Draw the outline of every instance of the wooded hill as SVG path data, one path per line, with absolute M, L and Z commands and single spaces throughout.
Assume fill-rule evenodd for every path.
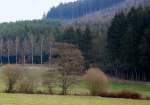
M 87 15 L 87 14 L 95 12 L 101 10 L 105 9 L 114 5 L 120 2 L 125 1 L 123 0 L 76 0 L 78 1 L 62 4 L 64 3 L 62 3 L 56 7 L 53 7 L 48 13 L 46 17 L 48 19 L 71 19 L 76 18 Z

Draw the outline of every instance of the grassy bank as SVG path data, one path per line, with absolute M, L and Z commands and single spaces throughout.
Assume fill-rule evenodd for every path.
M 95 97 L 81 96 L 59 96 L 53 95 L 55 96 L 45 95 L 35 95 L 19 94 L 5 94 L 1 93 L 0 96 L 0 105 L 149 105 L 150 101 L 144 100 L 137 100 L 121 99 L 104 98 L 99 97 Z

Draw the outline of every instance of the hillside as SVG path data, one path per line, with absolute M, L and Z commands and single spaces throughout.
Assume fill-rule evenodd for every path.
M 117 4 L 125 0 L 77 0 L 77 1 L 64 4 L 62 3 L 56 7 L 53 7 L 48 13 L 46 17 L 48 19 L 72 19 L 87 15 L 88 14 L 98 11 L 103 10 L 107 8 Z
M 107 23 L 109 24 L 114 16 L 119 13 L 121 12 L 125 12 L 125 13 L 129 11 L 130 11 L 131 8 L 134 7 L 136 8 L 142 6 L 149 6 L 150 2 L 150 0 L 125 0 L 122 2 L 120 2 L 115 5 L 112 6 L 104 9 L 102 10 L 97 11 L 86 15 L 79 18 L 72 20 L 76 22 L 74 23 L 85 24 L 89 23 L 92 24 L 102 24 L 102 25 Z

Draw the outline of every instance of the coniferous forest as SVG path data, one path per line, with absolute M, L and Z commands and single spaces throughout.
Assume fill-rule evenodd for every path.
M 118 76 L 123 77 L 124 74 L 122 76 L 121 73 L 124 73 L 126 74 L 125 79 L 129 79 L 129 78 L 134 80 L 138 79 L 139 80 L 144 80 L 149 79 L 150 71 L 149 73 L 150 67 L 149 69 L 150 59 L 150 54 L 149 56 L 150 50 L 149 51 L 150 45 L 150 36 L 149 38 L 150 32 L 149 34 L 150 28 L 150 8 L 141 8 L 141 7 L 137 9 L 132 8 L 128 14 L 121 13 L 115 16 L 113 20 L 112 21 L 111 25 L 108 30 L 108 34 L 107 39 L 108 45 L 107 45 L 109 56 L 109 60 L 112 65 L 114 71 L 115 70 L 116 71 L 115 75 Z
M 46 17 L 46 18 L 51 19 L 71 19 L 80 17 L 88 14 L 94 12 L 105 9 L 106 8 L 113 6 L 113 5 L 121 2 L 124 0 L 79 0 L 77 1 L 65 4 L 60 4 L 59 6 L 55 7 L 52 8 L 48 13 Z

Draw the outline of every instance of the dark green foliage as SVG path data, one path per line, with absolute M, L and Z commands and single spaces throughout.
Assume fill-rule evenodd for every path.
M 108 43 L 108 52 L 112 53 L 111 54 L 111 58 L 110 61 L 114 63 L 116 62 L 118 61 L 119 58 L 120 60 L 121 47 L 121 43 L 123 35 L 126 29 L 126 18 L 124 14 L 122 13 L 117 15 L 116 15 L 112 22 L 110 27 L 108 31 L 108 41 L 107 39 Z M 116 61 L 114 62 L 114 59 L 116 59 Z
M 41 35 L 47 36 L 51 34 L 52 36 L 53 34 L 57 35 L 59 35 L 55 33 L 59 33 L 58 27 L 59 28 L 61 27 L 61 23 L 59 21 L 43 20 L 35 20 L 31 21 L 21 21 L 8 23 L 4 23 L 0 24 L 0 37 L 4 37 L 5 38 L 9 37 L 10 38 L 14 38 L 14 40 L 16 36 L 21 38 L 24 39 L 24 37 L 25 37 L 30 34 L 32 34 L 36 37 L 41 37 Z
M 62 4 L 62 2 L 59 6 L 55 7 L 54 7 L 48 12 L 47 17 L 49 19 L 70 19 L 75 18 L 86 15 L 86 14 L 100 10 L 104 9 L 120 2 L 125 1 L 123 0 L 77 0 L 79 1 L 71 2 L 66 4 Z
M 150 21 L 150 9 L 148 8 L 141 8 L 141 7 L 137 9 L 132 8 L 130 12 L 126 15 L 122 14 L 122 13 L 118 15 L 114 18 L 110 27 L 108 30 L 108 39 L 107 37 L 108 45 L 109 57 L 114 70 L 120 70 L 117 72 L 121 72 L 126 76 L 122 76 L 120 73 L 118 76 L 126 79 L 143 80 L 149 80 L 150 71 L 150 67 L 147 65 L 150 64 L 150 52 L 149 47 L 150 49 L 150 42 L 149 44 L 150 38 L 150 25 L 149 27 Z
M 81 38 L 81 42 L 79 43 L 81 43 L 79 47 L 80 47 L 81 51 L 83 52 L 83 56 L 85 57 L 86 62 L 86 66 L 88 69 L 89 64 L 93 62 L 92 57 L 92 35 L 90 30 L 88 26 L 87 26 L 84 32 L 84 33 Z
M 61 41 L 73 44 L 77 46 L 81 50 L 86 62 L 86 65 L 84 65 L 88 68 L 91 63 L 93 63 L 92 50 L 92 35 L 91 31 L 88 26 L 87 26 L 85 30 L 83 31 L 79 28 L 75 29 L 72 27 L 70 27 L 66 29 L 61 37 L 62 37 L 60 41 L 59 39 L 59 41 L 63 42 Z

